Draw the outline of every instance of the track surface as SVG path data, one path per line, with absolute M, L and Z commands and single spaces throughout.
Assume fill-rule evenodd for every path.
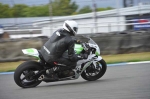
M 150 99 L 150 64 L 146 63 L 145 64 L 141 64 L 129 65 L 120 66 L 108 67 L 106 74 L 99 80 L 91 82 L 83 80 L 84 79 L 80 78 L 76 80 L 59 82 L 47 83 L 42 83 L 38 86 L 34 88 L 32 88 L 24 89 L 19 87 L 15 84 L 13 79 L 13 75 L 0 75 L 0 99 Z

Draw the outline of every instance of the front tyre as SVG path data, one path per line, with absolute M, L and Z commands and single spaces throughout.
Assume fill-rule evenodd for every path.
M 15 71 L 14 76 L 14 80 L 17 85 L 23 88 L 26 88 L 35 87 L 41 83 L 42 82 L 38 80 L 33 78 L 34 75 L 41 70 L 42 70 L 42 66 L 39 65 L 41 64 L 35 61 L 28 61 L 26 62 L 25 62 L 18 66 L 16 70 Z
M 86 80 L 91 81 L 97 80 L 98 79 L 102 77 L 105 73 L 107 69 L 107 67 L 106 63 L 103 59 L 97 62 L 96 63 L 96 67 L 92 64 L 88 67 L 87 67 L 85 71 L 82 72 L 81 77 Z

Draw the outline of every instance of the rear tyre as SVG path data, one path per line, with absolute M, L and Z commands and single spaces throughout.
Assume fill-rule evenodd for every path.
M 82 72 L 81 77 L 86 80 L 90 81 L 94 81 L 102 77 L 105 73 L 107 69 L 107 67 L 106 63 L 103 59 L 101 60 L 96 63 L 96 67 L 92 64 L 88 67 L 87 67 L 85 71 Z
M 33 61 L 28 61 L 26 62 L 25 62 L 18 66 L 16 70 L 15 71 L 14 76 L 14 80 L 17 85 L 23 88 L 28 88 L 35 87 L 41 83 L 42 82 L 37 79 L 34 79 L 33 76 L 38 72 L 44 68 L 40 65 L 40 63 Z

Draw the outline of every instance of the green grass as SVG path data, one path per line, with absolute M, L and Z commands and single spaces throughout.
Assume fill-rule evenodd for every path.
M 107 64 L 114 63 L 127 62 L 131 62 L 146 61 L 150 61 L 150 52 L 145 52 L 141 53 L 137 53 L 125 54 L 109 55 L 102 55 L 103 59 L 105 60 Z M 20 62 L 8 62 L 0 63 L 0 72 L 3 72 L 14 71 L 18 66 L 19 65 L 24 62 L 22 61 L 18 61 Z
M 5 72 L 8 71 L 6 72 L 10 71 L 8 72 L 13 71 L 18 67 L 18 65 L 24 62 L 22 61 L 18 61 L 20 62 L 6 62 L 0 63 L 0 72 Z
M 150 52 L 145 52 L 141 53 L 137 53 L 125 54 L 109 55 L 102 55 L 103 59 L 108 63 L 106 64 L 114 63 L 127 62 L 131 62 L 146 61 L 150 61 Z

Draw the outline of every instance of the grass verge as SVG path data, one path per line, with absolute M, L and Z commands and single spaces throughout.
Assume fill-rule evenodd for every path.
M 144 52 L 140 53 L 136 53 L 124 54 L 110 55 L 102 55 L 103 59 L 105 60 L 107 64 L 115 63 L 126 62 L 131 62 L 146 61 L 150 61 L 150 52 Z
M 150 52 L 145 52 L 141 53 L 137 53 L 125 54 L 109 55 L 102 55 L 103 59 L 105 60 L 107 64 L 114 63 L 126 62 L 130 62 L 145 61 L 150 61 Z M 19 65 L 24 62 L 22 61 L 18 61 L 20 62 L 8 62 L 0 63 L 0 72 L 3 72 L 14 71 L 18 66 Z

